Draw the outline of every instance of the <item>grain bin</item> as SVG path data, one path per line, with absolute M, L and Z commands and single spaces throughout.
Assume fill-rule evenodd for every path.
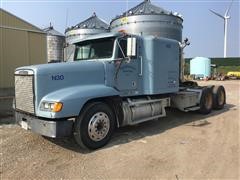
M 195 76 L 195 78 L 202 78 L 211 77 L 211 60 L 209 58 L 203 57 L 195 57 L 194 59 L 190 60 L 190 74 Z
M 81 40 L 89 36 L 97 34 L 109 32 L 109 25 L 103 20 L 97 17 L 96 13 L 93 13 L 93 15 L 87 19 L 82 22 L 81 22 L 76 25 L 66 29 L 65 33 L 66 37 L 66 46 L 64 50 L 64 60 L 67 61 L 71 61 L 73 60 L 75 45 L 74 47 L 73 42 L 75 42 L 79 40 Z
M 49 25 L 51 26 L 42 30 L 47 33 L 47 58 L 48 62 L 63 61 L 63 51 L 65 40 L 65 36 L 59 32 L 55 30 L 51 24 Z
M 182 16 L 178 13 L 174 12 L 170 12 L 163 9 L 154 5 L 148 0 L 143 0 L 145 1 L 127 11 L 122 14 L 123 15 L 118 16 L 111 21 L 110 26 L 112 32 L 124 31 L 131 34 L 144 35 L 150 35 L 167 38 L 174 39 L 181 42 L 182 40 L 182 31 L 183 25 L 182 27 L 183 20 Z
M 92 13 L 94 14 L 89 18 L 81 22 L 76 25 L 66 29 L 65 33 L 66 35 L 66 43 L 68 44 L 72 44 L 74 41 L 82 39 L 88 36 L 97 34 L 102 33 L 108 32 L 109 30 L 109 25 L 103 20 L 97 17 L 96 13 Z

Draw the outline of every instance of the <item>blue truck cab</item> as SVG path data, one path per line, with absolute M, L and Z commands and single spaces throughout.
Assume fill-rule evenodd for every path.
M 110 140 L 115 128 L 127 125 L 131 125 L 166 116 L 165 108 L 172 106 L 184 111 L 197 110 L 201 109 L 201 101 L 203 92 L 202 88 L 181 87 L 179 82 L 181 71 L 181 44 L 177 41 L 169 39 L 150 36 L 140 36 L 121 33 L 108 33 L 106 34 L 95 35 L 79 41 L 75 42 L 74 62 L 68 62 L 20 67 L 15 70 L 15 112 L 16 122 L 23 128 L 39 134 L 53 138 L 74 135 L 75 140 L 81 147 L 86 148 L 95 149 L 103 146 Z M 210 104 L 207 110 L 211 109 L 213 105 Z M 225 100 L 219 103 L 225 104 Z

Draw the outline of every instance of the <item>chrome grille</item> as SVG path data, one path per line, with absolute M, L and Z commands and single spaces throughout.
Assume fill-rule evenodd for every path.
M 16 105 L 16 109 L 24 111 L 30 113 L 34 114 L 34 99 L 33 80 L 33 76 L 25 75 L 15 75 L 15 93 Z

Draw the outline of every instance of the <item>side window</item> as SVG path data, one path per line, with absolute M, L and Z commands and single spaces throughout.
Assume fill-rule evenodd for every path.
M 125 58 L 123 57 L 128 55 L 127 54 L 127 40 L 125 39 L 121 39 L 119 42 L 120 47 L 118 45 L 118 49 L 117 58 Z M 121 47 L 121 49 L 119 48 Z M 124 55 L 123 54 L 124 52 Z

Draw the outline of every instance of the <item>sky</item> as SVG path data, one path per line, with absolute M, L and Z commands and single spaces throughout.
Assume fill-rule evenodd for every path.
M 114 1 L 106 0 L 70 0 L 68 1 L 58 0 L 0 0 L 0 7 L 40 28 L 48 27 L 51 22 L 55 29 L 63 34 L 66 28 L 77 24 L 90 17 L 95 11 L 98 17 L 110 23 L 113 18 L 131 8 L 142 2 L 144 0 L 112 0 Z M 159 6 L 169 11 L 181 13 L 184 19 L 183 26 L 183 38 L 187 37 L 190 41 L 191 45 L 185 48 L 185 57 L 190 58 L 198 56 L 209 57 L 223 57 L 224 27 L 224 20 L 208 11 L 211 9 L 223 15 L 230 4 L 231 0 L 155 0 L 151 0 L 152 4 Z M 234 0 L 230 13 L 231 18 L 228 24 L 228 31 L 227 54 L 228 57 L 240 57 L 240 4 L 239 0 Z

